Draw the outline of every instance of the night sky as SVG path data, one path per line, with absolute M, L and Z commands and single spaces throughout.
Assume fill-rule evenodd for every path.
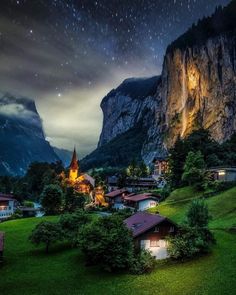
M 164 54 L 167 45 L 185 31 L 193 22 L 214 12 L 216 6 L 229 4 L 230 0 L 122 0 L 118 1 L 110 0 L 86 1 L 76 0 L 0 0 L 0 91 L 33 98 L 36 102 L 38 110 L 42 118 L 47 138 L 53 145 L 70 149 L 76 144 L 80 157 L 93 150 L 96 146 L 102 123 L 102 113 L 99 106 L 103 96 L 113 88 L 117 86 L 126 78 L 136 76 L 152 76 L 160 73 Z

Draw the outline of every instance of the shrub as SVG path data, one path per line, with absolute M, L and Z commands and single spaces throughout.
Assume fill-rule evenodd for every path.
M 174 237 L 169 237 L 168 242 L 168 252 L 171 258 L 183 260 L 187 258 L 190 258 L 199 254 L 209 253 L 210 249 L 210 246 L 215 243 L 214 237 L 210 231 L 206 228 L 199 228 L 183 227 L 178 234 Z
M 133 259 L 131 268 L 130 269 L 131 273 L 138 275 L 139 275 L 152 272 L 153 269 L 155 268 L 156 262 L 155 258 L 153 257 L 149 251 L 145 250 L 141 250 L 139 254 Z

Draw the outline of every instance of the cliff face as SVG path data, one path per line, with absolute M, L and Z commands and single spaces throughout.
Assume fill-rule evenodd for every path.
M 45 162 L 53 162 L 59 160 L 59 159 L 50 145 L 45 139 L 41 121 L 36 109 L 34 101 L 26 98 L 17 98 L 7 94 L 0 94 L 0 148 L 0 175 L 23 175 L 26 171 L 29 164 L 34 161 Z
M 174 144 L 178 136 L 184 138 L 194 130 L 201 128 L 208 129 L 215 140 L 221 142 L 229 138 L 236 130 L 236 17 L 236 0 L 233 0 L 228 6 L 223 9 L 219 7 L 211 17 L 204 18 L 168 46 L 163 65 L 161 77 L 142 80 L 127 79 L 115 90 L 111 91 L 103 100 L 101 105 L 104 116 L 103 128 L 98 146 L 108 145 L 110 141 L 134 127 L 141 118 L 145 129 L 145 134 L 140 148 L 141 157 L 149 165 L 155 156 L 161 156 L 167 153 L 168 149 Z M 95 157 L 100 157 L 98 150 Z
M 143 120 L 143 124 L 147 126 L 150 125 L 149 122 L 150 119 L 149 114 L 154 111 L 157 106 L 157 102 L 154 97 L 157 89 L 157 85 L 158 85 L 160 81 L 160 77 L 157 76 L 143 79 L 141 78 L 134 78 L 126 79 L 117 89 L 113 89 L 102 101 L 101 106 L 103 113 L 104 117 L 103 122 L 103 126 L 99 141 L 98 146 L 99 147 L 110 141 L 118 135 L 123 133 L 137 125 L 140 120 Z
M 208 40 L 204 45 L 200 46 L 187 47 L 184 49 L 173 49 L 167 53 L 164 63 L 162 77 L 163 99 L 163 111 L 165 114 L 165 142 L 168 148 L 173 144 L 178 136 L 184 137 L 192 131 L 201 127 L 209 130 L 215 140 L 222 142 L 228 138 L 236 131 L 236 119 L 235 117 L 236 105 L 236 39 L 235 34 L 224 34 Z

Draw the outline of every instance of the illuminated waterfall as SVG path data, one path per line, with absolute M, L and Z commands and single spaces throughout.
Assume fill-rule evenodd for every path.
M 187 126 L 187 117 L 186 104 L 188 96 L 187 90 L 186 73 L 186 63 L 185 52 L 184 52 L 182 64 L 182 88 L 181 103 L 182 121 L 181 137 L 183 137 Z

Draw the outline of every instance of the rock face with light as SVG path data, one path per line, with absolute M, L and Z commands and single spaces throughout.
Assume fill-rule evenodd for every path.
M 0 94 L 0 175 L 23 175 L 26 171 L 29 164 L 34 161 L 43 162 L 54 162 L 59 160 L 59 158 L 55 153 L 48 141 L 45 140 L 42 123 L 33 100 L 26 98 L 17 98 L 8 94 Z
M 161 74 L 152 86 L 152 94 L 148 95 L 148 83 L 136 84 L 138 80 L 127 79 L 115 90 L 111 91 L 103 100 L 101 105 L 104 115 L 103 127 L 99 143 L 99 147 L 106 145 L 118 135 L 126 132 L 135 125 L 140 118 L 144 118 L 145 136 L 141 146 L 141 156 L 146 163 L 150 164 L 155 156 L 162 156 L 172 147 L 178 137 L 184 138 L 193 131 L 202 128 L 208 129 L 213 138 L 219 142 L 227 140 L 236 130 L 236 17 L 236 1 L 234 0 L 224 9 L 218 8 L 212 16 L 199 21 L 197 25 L 193 25 L 188 31 L 173 42 L 167 49 Z M 147 95 L 143 95 L 138 86 L 142 85 L 141 89 L 145 89 Z
M 192 131 L 201 127 L 209 130 L 214 139 L 221 142 L 229 138 L 236 130 L 236 119 L 234 115 L 236 110 L 236 47 L 236 39 L 235 35 L 224 34 L 217 37 L 209 39 L 204 45 L 199 46 L 187 47 L 184 49 L 173 49 L 167 53 L 165 58 L 162 76 L 162 85 L 164 92 L 163 100 L 165 101 L 165 107 L 163 111 L 166 115 L 165 121 L 166 125 L 166 140 L 167 146 L 172 146 L 178 136 L 184 137 Z

